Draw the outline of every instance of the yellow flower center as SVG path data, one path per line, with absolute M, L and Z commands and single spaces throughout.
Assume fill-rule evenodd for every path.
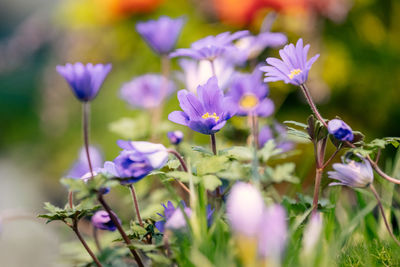
M 239 105 L 244 109 L 251 109 L 258 105 L 258 99 L 254 94 L 248 93 L 250 94 L 245 94 L 240 100 Z
M 206 113 L 201 117 L 204 119 L 212 118 L 216 121 L 214 122 L 218 122 L 220 118 L 215 112 L 214 112 L 211 116 L 208 112 Z
M 291 79 L 295 78 L 293 77 L 301 73 L 303 72 L 299 69 L 295 69 L 291 71 L 289 75 L 288 73 L 288 77 Z

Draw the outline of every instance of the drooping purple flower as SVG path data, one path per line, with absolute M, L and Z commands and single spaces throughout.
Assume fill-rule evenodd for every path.
M 101 210 L 99 211 L 98 211 L 92 216 L 91 221 L 94 227 L 95 227 L 99 229 L 111 231 L 115 231 L 117 227 L 116 226 L 112 221 L 109 215 L 106 211 L 102 210 Z M 113 215 L 118 219 L 119 223 L 120 221 L 116 214 L 113 211 Z
M 238 40 L 235 45 L 239 49 L 239 53 L 235 55 L 239 62 L 253 59 L 260 55 L 267 47 L 272 47 L 274 48 L 279 47 L 287 43 L 287 36 L 281 33 L 266 32 L 262 32 L 257 35 L 252 35 L 244 37 Z
M 58 73 L 63 76 L 70 86 L 77 99 L 81 101 L 86 102 L 93 100 L 97 95 L 102 84 L 104 80 L 112 68 L 111 64 L 105 64 L 107 65 L 99 64 L 94 65 L 90 63 L 85 65 L 79 62 L 73 64 L 68 63 L 64 66 L 58 65 L 56 68 Z
M 176 89 L 175 85 L 172 81 L 168 81 L 166 88 L 163 88 L 164 84 L 163 78 L 161 75 L 153 74 L 147 74 L 135 78 L 128 82 L 123 85 L 121 89 L 121 98 L 134 108 L 139 108 L 150 109 L 158 107 L 163 100 L 164 99 L 172 94 Z
M 225 125 L 227 120 L 231 118 L 236 113 L 236 108 L 231 98 L 225 97 L 222 90 L 218 86 L 216 77 L 211 77 L 205 85 L 199 85 L 197 89 L 197 96 L 194 94 L 185 90 L 180 90 L 178 93 L 178 100 L 183 111 L 174 111 L 168 115 L 168 119 L 176 123 L 187 126 L 193 130 L 208 135 L 216 133 Z
M 162 168 L 166 163 L 168 159 L 168 153 L 166 149 L 163 145 L 140 141 L 127 141 L 119 140 L 117 143 L 123 150 L 117 158 L 112 162 L 106 162 L 104 167 L 107 172 L 117 177 L 121 178 L 121 184 L 128 184 L 137 182 L 149 174 L 153 170 Z
M 76 161 L 68 172 L 66 176 L 67 177 L 77 179 L 81 179 L 86 173 L 90 172 L 89 166 L 88 162 L 85 148 L 82 148 L 79 153 L 78 160 Z M 92 166 L 93 170 L 97 170 L 97 169 L 102 167 L 103 165 L 103 157 L 100 151 L 96 147 L 92 146 L 89 147 L 89 152 Z
M 274 104 L 271 99 L 267 98 L 268 92 L 268 86 L 261 81 L 262 73 L 256 68 L 253 73 L 249 74 L 237 73 L 234 77 L 231 84 L 228 94 L 233 100 L 237 107 L 237 115 L 242 116 L 253 115 L 261 117 L 266 117 L 271 115 L 274 111 Z
M 177 130 L 175 131 L 171 131 L 167 133 L 167 136 L 171 144 L 176 145 L 177 145 L 182 142 L 184 135 L 182 131 Z
M 269 260 L 275 263 L 280 263 L 283 254 L 286 246 L 287 238 L 287 231 L 286 212 L 284 208 L 279 205 L 275 204 L 266 208 L 263 213 L 261 225 L 259 235 L 259 243 L 258 248 L 260 256 Z
M 207 80 L 213 76 L 213 71 L 210 62 L 207 60 L 202 60 L 198 61 L 184 58 L 179 60 L 179 64 L 183 72 L 178 74 L 177 76 L 180 81 L 185 84 L 187 90 L 196 94 L 196 90 L 199 84 L 203 84 L 207 82 Z M 234 65 L 231 60 L 221 57 L 214 60 L 213 64 L 215 68 L 215 75 L 218 81 L 218 85 L 223 91 L 229 87 L 231 80 L 232 76 L 235 72 Z
M 310 45 L 308 44 L 303 47 L 303 40 L 300 38 L 295 46 L 292 44 L 287 45 L 282 49 L 279 52 L 282 59 L 272 58 L 267 58 L 267 63 L 271 66 L 264 66 L 259 69 L 266 72 L 264 81 L 267 82 L 283 81 L 286 83 L 290 83 L 299 86 L 305 83 L 308 77 L 309 70 L 311 69 L 312 64 L 316 61 L 319 56 L 319 53 L 307 61 L 307 56 Z
M 141 22 L 136 24 L 136 29 L 137 31 L 151 48 L 158 54 L 167 54 L 171 52 L 174 48 L 183 26 L 184 22 L 185 22 L 184 18 L 173 19 L 167 16 L 162 16 L 157 20 L 150 20 L 145 22 Z
M 354 137 L 353 131 L 352 130 L 349 125 L 347 125 L 344 121 L 337 119 L 333 119 L 328 122 L 328 129 L 329 133 L 333 135 L 336 139 L 343 141 L 352 141 Z
M 372 168 L 370 164 L 366 159 L 362 159 L 363 162 L 357 162 L 353 160 L 341 164 L 339 163 L 333 164 L 333 169 L 336 171 L 329 171 L 328 174 L 329 178 L 338 180 L 338 182 L 331 183 L 330 186 L 343 185 L 355 188 L 364 188 L 370 185 L 373 181 L 374 176 Z
M 294 145 L 293 142 L 289 141 L 287 138 L 287 132 L 286 127 L 281 124 L 277 123 L 275 123 L 271 126 L 266 126 L 262 127 L 259 133 L 259 147 L 261 148 L 270 140 L 274 140 L 277 148 L 281 148 L 282 152 L 286 152 L 293 149 Z
M 174 206 L 171 201 L 168 201 L 167 206 L 163 203 L 162 205 L 164 209 L 164 215 L 160 213 L 156 213 L 163 218 L 162 220 L 158 221 L 155 223 L 155 227 L 162 233 L 164 232 L 165 228 L 167 222 L 171 220 L 169 223 L 167 228 L 174 229 L 180 228 L 185 226 L 186 224 L 184 217 L 182 213 L 175 215 L 174 215 L 177 210 L 180 210 L 179 206 L 175 207 Z M 208 226 L 210 226 L 212 222 L 212 215 L 214 211 L 215 210 L 212 210 L 210 205 L 208 205 L 206 210 L 207 214 L 207 220 Z M 187 207 L 184 201 L 181 201 L 182 208 L 184 209 L 188 217 L 192 216 L 191 215 L 191 209 Z M 172 218 L 173 214 L 174 216 L 176 217 Z
M 213 60 L 220 56 L 224 55 L 225 53 L 230 52 L 237 49 L 232 42 L 249 34 L 249 31 L 239 31 L 232 34 L 229 32 L 225 32 L 220 34 L 216 36 L 208 36 L 193 43 L 192 42 L 191 48 L 182 49 L 178 49 L 170 54 L 170 57 L 190 57 L 197 60 Z
M 260 192 L 252 185 L 247 183 L 239 182 L 232 187 L 231 191 L 228 196 L 227 203 L 227 214 L 228 220 L 234 232 L 240 234 L 250 237 L 254 237 L 258 235 L 260 230 L 260 226 L 262 222 L 263 218 L 264 202 Z

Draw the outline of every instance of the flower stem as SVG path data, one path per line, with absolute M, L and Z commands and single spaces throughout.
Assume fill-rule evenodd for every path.
M 103 266 L 99 261 L 93 252 L 87 244 L 85 240 L 83 238 L 78 229 L 78 224 L 76 219 L 74 219 L 74 223 L 73 224 L 72 229 L 75 233 L 80 241 L 87 251 L 90 256 L 91 256 L 93 260 L 96 264 L 98 267 L 102 267 Z
M 323 170 L 319 168 L 316 168 L 315 183 L 314 190 L 313 203 L 312 212 L 313 214 L 317 213 L 318 203 L 321 179 L 322 177 Z
M 128 185 L 128 186 L 130 190 L 131 194 L 135 209 L 138 220 L 141 227 L 145 227 L 144 226 L 142 219 L 140 215 L 140 212 L 139 207 L 135 190 L 133 185 L 131 184 Z
M 93 227 L 93 236 L 98 252 L 100 253 L 102 249 L 101 250 L 101 245 L 99 241 L 98 233 L 98 229 L 95 227 Z
M 326 121 L 323 119 L 318 110 L 312 99 L 312 98 L 306 85 L 307 84 L 301 84 L 300 87 L 302 90 L 306 98 L 306 99 L 312 110 L 312 111 L 321 123 L 327 128 L 328 128 Z
M 89 119 L 90 105 L 88 102 L 84 102 L 83 105 L 83 115 L 82 119 L 83 127 L 83 136 L 85 149 L 90 172 L 91 173 L 91 177 L 92 179 L 94 175 L 91 161 L 89 149 Z
M 73 193 L 74 192 L 70 191 L 68 193 L 68 200 L 70 208 L 71 209 L 73 209 Z
M 131 241 L 127 235 L 126 234 L 121 225 L 116 217 L 113 213 L 111 209 L 105 201 L 102 194 L 100 194 L 102 193 L 98 194 L 98 200 L 107 212 L 109 214 L 110 218 L 117 228 L 123 239 L 126 244 L 128 245 L 129 249 L 134 257 L 139 267 L 144 267 L 144 266 L 138 254 L 135 249 L 131 247 Z
M 167 152 L 174 155 L 180 162 L 182 167 L 185 172 L 189 172 L 186 164 L 181 155 L 177 151 L 172 149 L 168 149 Z M 182 188 L 190 195 L 191 193 L 190 189 L 184 184 L 180 181 L 176 179 L 175 179 Z
M 256 149 L 257 151 L 259 146 L 258 133 L 258 119 L 257 115 L 251 114 L 250 113 L 251 124 L 251 128 L 253 139 L 253 143 L 255 151 Z
M 325 154 L 327 141 L 327 137 L 323 139 L 318 141 L 314 143 L 316 166 L 315 182 L 313 200 L 312 213 L 314 214 L 317 212 L 320 187 L 323 172 L 324 170 L 323 165 Z
M 396 244 L 400 246 L 400 243 L 394 235 L 390 227 L 386 217 L 385 214 L 384 209 L 379 196 L 373 184 L 370 184 L 370 188 L 374 195 L 377 201 L 378 205 L 379 208 L 381 213 L 386 227 L 390 235 L 396 243 Z
M 211 140 L 211 144 L 212 150 L 214 155 L 217 155 L 216 142 L 215 134 L 211 134 L 210 136 Z

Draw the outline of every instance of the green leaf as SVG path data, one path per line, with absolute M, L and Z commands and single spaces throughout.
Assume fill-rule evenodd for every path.
M 216 173 L 219 177 L 230 180 L 237 180 L 247 178 L 245 177 L 250 177 L 251 173 L 251 164 L 242 164 L 236 161 L 231 161 L 233 162 L 228 162 L 226 165 L 226 170 L 221 171 Z
M 228 157 L 224 156 L 211 156 L 213 157 L 208 157 L 202 158 L 196 163 L 197 173 L 197 175 L 201 176 L 218 172 L 227 168 L 225 164 L 229 161 Z
M 152 260 L 153 264 L 158 264 L 157 267 L 160 264 L 164 264 L 170 266 L 171 266 L 171 260 L 165 256 L 161 254 L 151 253 L 146 253 L 146 256 L 150 258 Z
M 176 169 L 181 165 L 179 161 L 180 160 L 174 159 L 173 160 L 169 160 L 167 163 L 168 168 L 172 169 Z
M 198 183 L 199 181 L 199 177 L 192 175 L 186 172 L 180 171 L 174 171 L 166 173 L 166 176 L 172 178 L 180 180 L 180 181 L 188 183 L 188 181 L 189 183 L 191 176 L 194 183 Z
M 199 146 L 192 146 L 192 150 L 198 152 L 208 155 L 215 155 L 210 151 L 208 150 L 203 147 Z
M 43 218 L 47 219 L 46 223 L 48 223 L 54 221 L 65 221 L 68 219 L 78 219 L 78 220 L 86 216 L 91 215 L 101 207 L 99 206 L 94 204 L 90 205 L 86 202 L 85 205 L 81 205 L 81 204 L 73 207 L 72 209 L 68 207 L 64 208 L 64 209 L 57 207 L 53 205 L 48 202 L 46 202 L 44 208 L 49 212 L 46 214 L 42 214 L 38 215 L 39 218 Z
M 227 157 L 235 159 L 241 161 L 248 161 L 252 160 L 253 156 L 253 152 L 250 148 L 241 146 L 236 146 L 223 150 L 220 151 L 220 155 L 226 155 Z
M 307 125 L 303 123 L 295 121 L 290 120 L 282 122 L 285 124 L 291 124 L 302 128 L 305 129 L 307 128 Z
M 298 137 L 307 141 L 310 141 L 310 136 L 306 132 L 298 130 L 294 128 L 290 127 L 288 127 L 288 129 L 287 134 L 293 136 Z
M 282 151 L 282 150 L 278 148 L 276 148 L 276 144 L 275 144 L 274 140 L 269 140 L 264 146 L 261 150 L 258 151 L 258 156 L 263 162 L 267 162 L 270 158 L 283 152 Z
M 295 164 L 293 163 L 286 163 L 284 164 L 278 165 L 274 168 L 268 166 L 266 167 L 264 175 L 270 180 L 275 183 L 280 183 L 285 181 L 288 182 L 295 183 L 299 183 L 299 179 L 295 176 L 294 171 L 295 173 Z
M 206 175 L 202 177 L 202 179 L 205 189 L 212 191 L 213 191 L 218 187 L 222 185 L 222 182 L 217 176 L 213 175 Z

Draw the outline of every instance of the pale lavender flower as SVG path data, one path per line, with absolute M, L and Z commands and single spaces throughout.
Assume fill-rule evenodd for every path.
M 247 183 L 237 182 L 232 188 L 228 196 L 227 203 L 227 214 L 228 220 L 234 232 L 238 234 L 250 237 L 254 237 L 258 235 L 260 230 L 260 226 L 263 220 L 264 203 L 263 199 L 259 190 L 252 185 Z
M 282 150 L 282 152 L 286 152 L 293 149 L 294 147 L 294 143 L 288 140 L 286 127 L 283 125 L 278 123 L 274 123 L 274 124 L 270 126 L 266 126 L 262 127 L 259 133 L 259 147 L 261 148 L 270 140 L 274 140 L 276 147 Z
M 141 22 L 136 24 L 136 28 L 137 32 L 141 35 L 146 42 L 156 53 L 161 54 L 167 54 L 171 52 L 174 48 L 184 23 L 184 19 L 182 18 L 172 19 L 167 16 L 162 16 L 157 20 L 150 20 L 145 22 Z
M 354 139 L 354 135 L 352 130 L 350 126 L 345 123 L 344 121 L 337 119 L 333 119 L 328 122 L 328 129 L 329 133 L 333 135 L 336 139 L 343 141 L 351 141 Z
M 111 64 L 105 64 L 107 65 L 99 64 L 93 65 L 91 62 L 85 65 L 79 62 L 78 63 L 72 64 L 68 63 L 64 66 L 60 65 L 56 67 L 58 73 L 63 76 L 70 86 L 77 99 L 81 101 L 86 102 L 93 100 L 97 95 L 102 84 L 104 80 L 112 68 Z
M 190 57 L 197 60 L 213 60 L 223 55 L 228 52 L 232 52 L 232 51 L 237 49 L 232 42 L 249 34 L 249 31 L 239 31 L 232 34 L 229 32 L 225 32 L 220 34 L 216 36 L 208 36 L 193 43 L 192 42 L 191 48 L 183 49 L 178 49 L 170 54 L 170 57 Z
M 268 86 L 261 81 L 262 74 L 257 68 L 250 74 L 236 73 L 233 78 L 230 87 L 228 94 L 232 99 L 237 106 L 237 115 L 241 116 L 256 115 L 254 116 L 265 117 L 270 116 L 274 111 L 274 104 L 272 100 L 267 97 L 268 93 L 269 93 Z
M 80 152 L 79 153 L 78 160 L 76 161 L 68 172 L 66 176 L 67 177 L 76 179 L 80 179 L 86 174 L 90 171 L 88 162 L 85 148 L 81 148 Z M 93 170 L 101 168 L 103 165 L 104 159 L 103 161 L 103 156 L 99 150 L 99 149 L 93 146 L 89 146 L 89 152 L 91 160 L 91 162 Z
M 270 66 L 264 66 L 259 69 L 266 72 L 264 81 L 267 82 L 283 81 L 286 83 L 290 83 L 299 86 L 305 83 L 308 77 L 309 70 L 311 69 L 312 64 L 316 61 L 320 54 L 318 54 L 307 61 L 307 56 L 310 45 L 308 44 L 303 47 L 303 40 L 300 38 L 295 46 L 292 44 L 287 45 L 282 49 L 279 52 L 282 59 L 273 58 L 271 57 L 266 60 Z
M 322 217 L 320 213 L 314 213 L 316 214 L 312 214 L 311 218 L 304 231 L 303 236 L 303 249 L 304 253 L 309 254 L 313 252 L 317 244 L 321 237 L 322 227 L 323 229 L 323 224 Z
M 336 171 L 329 171 L 328 174 L 329 178 L 338 180 L 338 182 L 331 183 L 330 186 L 343 185 L 355 188 L 364 188 L 370 185 L 373 181 L 374 176 L 372 168 L 370 164 L 366 159 L 362 159 L 363 162 L 357 162 L 353 160 L 340 164 L 339 163 L 333 164 L 333 169 Z
M 179 60 L 179 64 L 182 70 L 182 73 L 178 73 L 177 77 L 181 82 L 185 84 L 187 90 L 195 94 L 198 85 L 206 83 L 213 75 L 212 67 L 208 60 L 202 60 L 198 61 L 184 58 Z M 229 87 L 231 80 L 232 76 L 235 72 L 233 63 L 229 60 L 220 57 L 213 61 L 218 82 L 218 86 L 224 91 Z
M 187 226 L 187 222 L 186 221 L 185 216 L 180 208 L 177 208 L 169 219 L 166 221 L 165 226 L 166 229 L 177 230 L 184 228 Z M 192 214 L 192 210 L 190 208 L 186 207 L 184 209 L 185 214 L 188 219 L 190 218 Z
M 128 82 L 123 85 L 121 89 L 121 98 L 134 108 L 139 108 L 150 109 L 158 107 L 160 105 L 164 98 L 170 96 L 176 89 L 175 85 L 172 81 L 168 81 L 165 92 L 163 92 L 164 81 L 162 80 L 164 79 L 161 75 L 153 74 L 147 74 L 135 78 Z M 163 96 L 162 94 L 166 94 Z
M 286 212 L 284 208 L 279 205 L 275 204 L 265 208 L 262 217 L 262 221 L 259 234 L 259 244 L 258 248 L 260 256 L 269 260 L 279 263 L 282 257 L 286 246 L 287 240 L 287 231 Z

